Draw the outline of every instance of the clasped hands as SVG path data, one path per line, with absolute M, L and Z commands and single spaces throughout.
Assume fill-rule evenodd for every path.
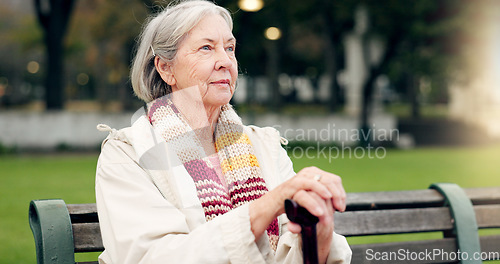
M 249 209 L 252 231 L 257 239 L 262 235 L 267 227 L 274 218 L 284 213 L 284 201 L 287 199 L 292 199 L 311 213 L 320 219 L 316 227 L 317 231 L 318 255 L 319 263 L 325 263 L 329 253 L 333 237 L 334 225 L 334 211 L 344 212 L 346 207 L 346 194 L 340 177 L 334 174 L 326 172 L 316 167 L 308 167 L 301 170 L 293 177 L 284 182 L 260 198 L 251 203 Z M 288 230 L 293 233 L 300 233 L 301 229 L 300 225 L 290 222 L 287 225 Z
M 283 184 L 290 184 L 291 190 L 296 189 L 298 190 L 292 195 L 292 199 L 306 209 L 312 214 L 318 217 L 319 221 L 316 227 L 317 231 L 318 253 L 319 263 L 325 263 L 329 253 L 333 236 L 334 226 L 334 211 L 345 211 L 346 206 L 345 202 L 346 194 L 340 177 L 334 174 L 326 172 L 315 167 L 309 167 L 298 172 L 296 176 Z M 289 222 L 287 225 L 288 230 L 293 233 L 301 233 L 301 226 L 293 222 Z

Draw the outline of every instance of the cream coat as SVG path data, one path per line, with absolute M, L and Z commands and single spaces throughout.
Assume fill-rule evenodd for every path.
M 140 116 L 131 127 L 117 131 L 101 125 L 101 130 L 107 130 L 111 133 L 104 141 L 96 172 L 96 199 L 103 241 L 106 249 L 99 258 L 100 263 L 134 264 L 143 263 L 212 263 L 216 264 L 235 263 L 302 263 L 302 255 L 299 236 L 286 231 L 287 219 L 285 215 L 279 216 L 280 230 L 280 238 L 276 255 L 269 247 L 267 234 L 256 242 L 250 228 L 248 204 L 235 209 L 206 223 L 203 209 L 196 195 L 196 189 L 190 176 L 159 134 L 154 130 L 145 116 Z M 286 179 L 294 175 L 292 164 L 280 142 L 284 141 L 275 129 L 245 126 L 244 130 L 248 135 L 254 147 L 257 158 L 262 169 L 262 175 L 270 190 Z M 334 234 L 331 251 L 327 263 L 350 263 L 351 251 L 344 237 Z

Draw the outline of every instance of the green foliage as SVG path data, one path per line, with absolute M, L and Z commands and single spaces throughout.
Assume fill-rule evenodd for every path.
M 4 44 L 13 45 L 20 45 L 20 47 L 24 52 L 32 50 L 42 50 L 42 45 L 43 39 L 42 33 L 39 27 L 36 23 L 35 18 L 31 16 L 20 16 L 13 11 L 6 8 L 2 7 L 0 13 L 0 35 Z
M 0 156 L 5 155 L 11 154 L 15 154 L 17 152 L 17 148 L 15 147 L 6 146 L 0 142 Z
M 417 78 L 425 77 L 432 82 L 432 90 L 440 102 L 446 101 L 446 85 L 449 78 L 466 78 L 466 67 L 456 67 L 458 62 L 464 63 L 461 52 L 468 36 L 472 39 L 477 29 L 472 22 L 484 11 L 484 1 L 446 0 L 439 1 L 429 0 L 410 1 L 390 0 L 337 0 L 333 1 L 323 0 L 302 1 L 298 0 L 268 0 L 261 12 L 249 13 L 238 9 L 237 0 L 221 0 L 216 2 L 229 9 L 234 16 L 234 33 L 238 41 L 237 56 L 242 73 L 252 76 L 265 75 L 268 71 L 269 52 L 277 52 L 279 59 L 279 71 L 291 75 L 306 75 L 312 78 L 337 71 L 344 68 L 343 40 L 345 35 L 353 31 L 355 9 L 361 5 L 367 6 L 370 16 L 370 35 L 382 36 L 388 47 L 395 47 L 397 51 L 382 72 L 390 77 L 392 83 L 402 93 L 406 93 L 407 79 L 413 75 Z M 102 102 L 133 97 L 128 84 L 129 67 L 136 39 L 149 12 L 158 10 L 157 5 L 165 6 L 171 1 L 143 0 L 127 0 L 115 1 L 90 0 L 77 2 L 70 23 L 65 45 L 67 81 L 72 92 L 67 91 L 69 99 L 80 99 L 97 98 Z M 34 60 L 41 62 L 42 34 L 33 14 L 22 14 L 17 10 L 10 10 L 8 4 L 0 4 L 0 37 L 4 41 L 0 51 L 0 55 L 6 63 L 13 64 L 20 55 L 29 54 L 29 58 L 20 58 L 27 61 Z M 276 26 L 282 29 L 283 37 L 276 42 L 278 47 L 277 51 L 269 51 L 270 41 L 264 38 L 263 33 L 268 26 Z M 0 75 L 11 79 L 9 69 L 25 70 L 25 62 L 12 65 L 0 66 Z M 75 84 L 78 73 L 88 73 L 91 81 L 85 86 Z M 475 53 L 473 45 L 469 45 L 468 52 Z M 392 37 L 396 35 L 401 35 L 396 40 Z
M 459 45 L 461 45 L 459 39 L 464 33 L 467 17 L 465 13 L 471 3 L 470 1 L 454 0 L 432 1 L 433 0 L 411 1 L 384 0 L 386 1 L 364 1 L 370 13 L 372 25 L 371 30 L 373 34 L 380 36 L 386 42 L 387 48 L 396 48 L 396 53 L 389 60 L 384 71 L 390 78 L 395 87 L 400 93 L 418 97 L 419 91 L 412 93 L 407 90 L 413 86 L 412 82 L 419 81 L 422 77 L 430 82 L 432 91 L 431 98 L 436 102 L 446 101 L 448 83 L 455 81 L 459 71 L 462 78 L 464 77 L 463 67 L 456 67 L 464 62 Z

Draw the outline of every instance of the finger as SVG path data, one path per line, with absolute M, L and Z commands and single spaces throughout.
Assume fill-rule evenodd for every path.
M 334 216 L 335 210 L 332 208 L 334 208 L 331 200 L 330 200 L 328 201 L 327 202 L 326 207 L 329 208 L 330 208 L 331 212 L 330 210 L 328 214 L 329 218 L 327 220 L 327 224 L 331 224 L 332 226 L 332 230 L 334 226 Z
M 345 190 L 342 185 L 338 185 L 337 188 L 338 188 L 339 196 L 335 199 L 333 200 L 333 204 L 335 209 L 341 212 L 344 212 L 346 209 L 346 194 Z
M 292 197 L 293 200 L 303 207 L 313 215 L 319 218 L 323 216 L 327 211 L 325 203 L 325 200 L 320 197 L 320 196 L 313 192 L 309 192 L 302 190 L 298 192 Z
M 334 209 L 341 212 L 345 211 L 346 205 L 346 193 L 341 182 L 341 178 L 335 175 L 334 174 L 335 177 L 330 178 L 325 184 L 330 191 L 332 192 L 333 196 L 331 200 L 332 200 L 332 205 Z
M 329 212 L 325 214 L 320 218 L 317 226 L 318 236 L 319 237 L 326 237 L 330 236 L 330 233 L 333 232 L 334 226 L 333 217 L 334 209 L 333 211 L 332 201 L 330 200 L 326 200 L 325 203 L 327 208 L 329 208 Z
M 298 224 L 290 221 L 290 222 L 287 223 L 287 229 L 291 232 L 297 234 L 301 232 L 301 226 Z
M 332 217 L 335 211 L 333 204 L 333 199 L 328 199 L 326 200 L 325 201 L 325 207 L 327 211 L 328 212 L 324 215 L 332 215 Z
M 300 189 L 308 191 L 312 191 L 316 193 L 324 199 L 331 199 L 333 196 L 330 190 L 323 184 L 317 181 L 313 180 L 311 176 L 308 174 L 301 171 L 294 178 L 294 182 L 292 183 L 296 185 L 296 190 L 294 193 Z
M 342 180 L 340 176 L 330 173 L 324 171 L 318 168 L 314 167 L 310 167 L 307 173 L 313 176 L 309 176 L 326 186 L 327 188 L 332 194 L 333 207 L 337 210 L 342 212 L 345 211 L 346 206 L 345 202 L 346 198 L 346 193 L 344 189 L 342 184 Z
M 333 215 L 335 211 L 333 206 L 332 203 L 332 199 L 322 199 L 321 202 L 323 203 L 323 207 L 325 211 L 325 214 L 324 214 L 320 217 L 319 218 L 320 223 L 318 224 L 329 225 L 333 220 Z M 321 199 L 319 196 L 317 197 L 320 199 Z M 314 195 L 316 194 L 312 194 L 310 195 Z
M 330 184 L 330 188 L 334 189 L 332 198 L 333 206 L 336 210 L 343 212 L 346 208 L 346 193 L 344 188 L 342 184 L 342 181 L 340 177 L 336 175 L 333 176 L 336 176 L 332 179 L 333 181 L 334 182 Z

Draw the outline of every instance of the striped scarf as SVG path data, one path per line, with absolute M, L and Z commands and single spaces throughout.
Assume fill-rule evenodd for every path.
M 243 126 L 239 117 L 229 104 L 222 106 L 215 131 L 215 148 L 217 152 L 222 172 L 227 186 L 223 183 L 217 174 L 214 166 L 206 154 L 199 139 L 182 114 L 174 105 L 169 96 L 164 96 L 148 104 L 148 116 L 151 123 L 161 134 L 168 144 L 173 147 L 175 152 L 194 182 L 197 189 L 197 195 L 203 207 L 207 222 L 218 216 L 264 195 L 268 190 L 265 182 L 261 175 L 259 164 L 253 150 L 253 146 L 247 134 L 243 133 Z M 275 252 L 279 236 L 278 220 L 274 219 L 267 229 L 267 233 L 271 247 Z

